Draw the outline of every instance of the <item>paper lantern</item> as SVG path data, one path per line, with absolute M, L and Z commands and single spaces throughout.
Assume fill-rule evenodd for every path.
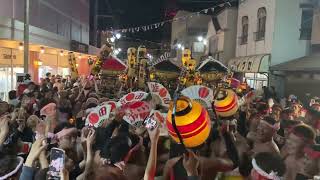
M 208 113 L 205 108 L 201 106 L 197 101 L 191 100 L 186 97 L 182 97 L 177 100 L 176 113 L 175 120 L 177 128 L 183 140 L 185 146 L 189 148 L 196 147 L 204 143 L 208 137 L 210 133 L 211 127 L 210 118 Z M 169 134 L 175 142 L 180 143 L 180 141 L 176 132 L 174 129 L 172 122 L 172 105 L 171 103 L 166 122 Z
M 237 111 L 239 107 L 238 102 L 238 98 L 236 94 L 233 90 L 229 89 L 223 89 L 221 90 L 220 90 L 217 98 L 214 103 L 214 107 L 217 114 L 218 115 L 222 117 L 229 117 L 235 114 Z

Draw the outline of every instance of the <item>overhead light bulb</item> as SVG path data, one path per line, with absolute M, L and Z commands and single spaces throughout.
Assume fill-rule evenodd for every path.
M 115 38 L 113 37 L 111 37 L 110 40 L 111 42 L 115 42 Z
M 181 46 L 181 50 L 184 50 L 186 48 L 183 46 Z
M 121 34 L 119 33 L 117 33 L 116 36 L 117 39 L 120 39 L 121 38 Z
M 121 52 L 123 50 L 120 48 L 118 48 L 118 51 Z
M 45 51 L 44 47 L 40 47 L 40 52 L 42 55 Z
M 202 36 L 198 36 L 197 38 L 199 42 L 202 41 L 203 41 L 203 37 Z
M 114 51 L 115 55 L 119 54 L 119 50 L 117 49 Z
M 205 45 L 207 45 L 207 40 L 205 38 L 203 41 L 204 46 Z
M 19 47 L 18 47 L 21 52 L 24 48 L 23 45 L 23 44 L 21 41 L 19 44 Z
M 80 64 L 76 63 L 76 67 L 80 66 L 78 65 Z
M 178 45 L 177 43 L 177 47 L 180 48 L 183 46 L 179 43 Z

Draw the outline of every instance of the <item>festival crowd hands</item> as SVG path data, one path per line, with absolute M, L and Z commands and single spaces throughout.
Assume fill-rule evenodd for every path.
M 49 179 L 48 173 L 52 164 L 52 158 L 51 150 L 56 147 L 62 151 L 59 157 L 63 157 L 63 161 L 55 161 L 63 167 L 57 169 L 58 176 L 63 180 L 75 179 L 79 180 L 94 179 L 127 180 L 125 179 L 150 180 L 161 178 L 166 180 L 173 179 L 205 179 L 251 178 L 252 180 L 269 179 L 284 179 L 288 180 L 303 179 L 311 179 L 315 176 L 320 175 L 320 148 L 319 144 L 320 112 L 320 100 L 315 98 L 304 106 L 294 95 L 289 97 L 281 104 L 275 100 L 279 98 L 266 96 L 251 98 L 230 118 L 218 120 L 216 116 L 211 116 L 211 132 L 209 138 L 200 146 L 196 148 L 184 148 L 167 135 L 160 135 L 161 123 L 151 130 L 142 126 L 138 128 L 127 123 L 124 119 L 125 113 L 118 108 L 113 111 L 109 119 L 99 127 L 87 127 L 86 120 L 89 115 L 100 103 L 99 98 L 110 98 L 101 96 L 102 91 L 94 77 L 93 81 L 84 78 L 61 84 L 60 77 L 50 76 L 41 80 L 41 85 L 29 84 L 26 92 L 16 97 L 19 104 L 0 102 L 0 179 L 7 179 L 12 178 L 25 180 L 30 179 Z M 24 165 L 19 161 L 20 157 L 24 158 Z

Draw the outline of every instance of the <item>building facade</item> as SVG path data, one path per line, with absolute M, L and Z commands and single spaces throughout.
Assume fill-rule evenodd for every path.
M 268 67 L 289 61 L 292 59 L 302 57 L 309 53 L 310 47 L 310 38 L 306 37 L 311 33 L 304 28 L 307 16 L 303 4 L 307 0 L 267 0 L 241 0 L 239 3 L 238 16 L 236 54 L 236 58 L 232 59 L 228 62 L 229 67 L 235 71 L 243 73 L 244 77 L 251 87 L 258 88 L 269 85 L 277 87 L 278 94 L 284 96 L 283 77 L 271 74 Z
M 216 15 L 212 19 L 208 24 L 208 30 L 206 38 L 208 43 L 208 47 L 206 50 L 206 54 L 211 56 L 215 59 L 220 61 L 225 64 L 231 59 L 235 57 L 236 47 L 237 29 L 238 11 L 236 7 L 229 7 L 222 10 Z
M 29 13 L 30 18 L 29 49 L 29 72 L 34 81 L 38 81 L 47 71 L 53 74 L 69 75 L 68 53 L 71 51 L 75 53 L 77 57 L 79 72 L 84 74 L 88 73 L 87 60 L 90 54 L 96 53 L 97 49 L 88 45 L 89 43 L 89 0 L 57 0 L 53 1 L 47 0 L 30 0 Z M 25 9 L 24 0 L 2 0 L 0 7 L 0 79 L 1 87 L 0 89 L 1 99 L 6 99 L 8 90 L 15 89 L 16 83 L 16 74 L 24 72 L 23 47 L 24 15 Z
M 173 57 L 176 57 L 178 63 L 182 62 L 181 61 L 181 53 L 183 48 L 187 48 L 191 50 L 193 58 L 197 60 L 198 64 L 200 59 L 205 54 L 207 46 L 203 42 L 199 42 L 198 39 L 200 36 L 204 38 L 206 37 L 208 27 L 208 23 L 211 19 L 211 15 L 198 14 L 197 16 L 195 13 L 184 11 L 179 11 L 174 18 L 178 20 L 172 22 L 171 39 L 171 44 L 174 49 L 172 49 L 173 53 Z M 179 44 L 179 47 L 176 46 Z

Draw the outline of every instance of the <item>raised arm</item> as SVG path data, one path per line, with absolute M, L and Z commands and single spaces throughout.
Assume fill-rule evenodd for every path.
M 149 156 L 148 160 L 147 165 L 144 176 L 144 180 L 153 180 L 155 176 L 156 169 L 157 157 L 157 149 L 159 136 L 160 132 L 159 127 L 158 127 L 153 130 L 152 131 L 148 129 L 148 131 L 151 143 L 151 147 Z

